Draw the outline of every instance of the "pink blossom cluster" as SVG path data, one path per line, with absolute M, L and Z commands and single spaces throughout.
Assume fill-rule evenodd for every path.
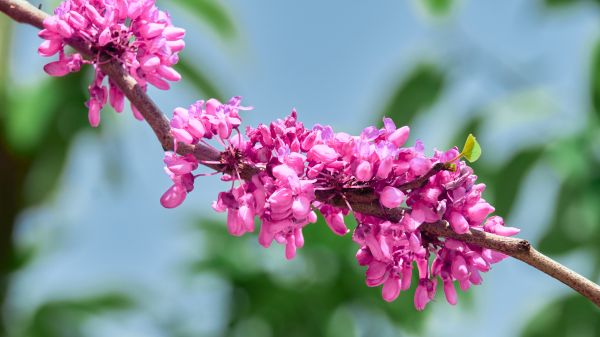
M 171 67 L 179 61 L 178 54 L 185 46 L 183 39 L 186 30 L 172 25 L 169 15 L 155 7 L 155 0 L 64 0 L 52 15 L 44 20 L 44 27 L 38 35 L 45 40 L 37 50 L 40 55 L 48 57 L 58 54 L 58 60 L 46 64 L 44 70 L 51 76 L 63 76 L 80 70 L 82 64 L 91 63 L 95 70 L 94 79 L 89 87 L 90 98 L 87 102 L 89 123 L 95 128 L 100 122 L 100 111 L 107 102 L 118 112 L 122 112 L 124 105 L 124 94 L 109 78 L 107 87 L 104 83 L 105 74 L 101 70 L 100 65 L 111 60 L 117 60 L 145 91 L 148 83 L 166 91 L 170 86 L 167 81 L 179 81 L 182 77 Z M 80 40 L 92 51 L 91 60 L 85 60 L 80 53 L 65 54 L 65 45 L 75 40 Z M 135 118 L 143 120 L 142 114 L 131 104 Z
M 199 101 L 187 109 L 176 108 L 171 124 L 171 133 L 177 141 L 188 144 L 198 144 L 214 137 L 224 146 L 220 161 L 212 163 L 222 166 L 223 180 L 232 182 L 231 190 L 220 193 L 212 206 L 216 211 L 227 212 L 227 228 L 232 235 L 239 236 L 255 230 L 255 224 L 260 224 L 258 242 L 268 248 L 274 241 L 285 246 L 285 254 L 288 259 L 294 258 L 297 249 L 304 245 L 302 229 L 317 220 L 317 210 L 322 214 L 328 226 L 336 235 L 345 235 L 348 231 L 344 217 L 351 211 L 358 223 L 352 238 L 360 247 L 356 256 L 358 263 L 366 267 L 366 284 L 371 287 L 382 285 L 382 296 L 387 301 L 394 301 L 402 291 L 410 288 L 413 269 L 416 264 L 419 277 L 414 299 L 415 307 L 421 311 L 434 297 L 438 280 L 442 281 L 447 301 L 452 304 L 457 303 L 456 282 L 463 291 L 482 282 L 481 273 L 489 270 L 493 264 L 506 257 L 501 253 L 449 239 L 434 237 L 420 230 L 421 224 L 447 221 L 456 233 L 466 233 L 472 228 L 505 236 L 517 234 L 519 229 L 505 226 L 501 217 L 488 217 L 495 209 L 481 197 L 486 185 L 475 183 L 476 177 L 461 157 L 457 147 L 445 152 L 435 150 L 433 156 L 425 156 L 423 144 L 418 140 L 413 146 L 405 146 L 409 135 L 409 127 L 397 128 L 391 119 L 384 118 L 384 128 L 368 127 L 357 136 L 335 131 L 329 126 L 316 125 L 310 130 L 298 121 L 295 110 L 285 119 L 247 129 L 244 136 L 239 132 L 241 107 L 239 98 L 235 97 L 225 105 L 213 99 L 206 102 Z M 165 156 L 166 169 L 174 184 L 161 198 L 164 207 L 176 207 L 182 203 L 187 193 L 192 190 L 198 161 L 192 155 L 182 156 L 169 152 Z M 354 211 L 345 196 L 354 191 L 365 191 L 377 195 L 380 209 L 399 212 L 401 217 L 392 221 Z M 242 177 L 243 167 L 254 167 L 253 175 Z M 346 208 L 332 202 L 336 197 L 346 201 Z

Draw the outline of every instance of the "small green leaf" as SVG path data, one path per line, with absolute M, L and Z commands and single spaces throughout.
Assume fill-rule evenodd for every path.
M 471 134 L 469 134 L 469 135 L 462 150 L 461 155 L 470 162 L 474 162 L 480 158 L 481 154 L 481 148 L 475 137 Z

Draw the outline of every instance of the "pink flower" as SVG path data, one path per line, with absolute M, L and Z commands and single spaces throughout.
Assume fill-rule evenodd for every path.
M 390 119 L 384 119 L 384 128 L 367 127 L 357 136 L 334 132 L 331 127 L 319 125 L 307 130 L 297 119 L 296 110 L 287 117 L 256 128 L 247 128 L 245 136 L 238 132 L 242 121 L 238 112 L 243 109 L 237 96 L 224 105 L 216 100 L 198 101 L 187 108 L 176 108 L 171 121 L 171 133 L 176 141 L 192 145 L 207 141 L 215 135 L 224 148 L 218 163 L 226 174 L 221 178 L 233 185 L 228 191 L 220 193 L 212 208 L 219 212 L 227 212 L 227 229 L 231 235 L 240 236 L 255 230 L 255 221 L 260 224 L 258 239 L 260 246 L 269 247 L 274 242 L 285 246 L 285 257 L 292 260 L 304 244 L 303 228 L 317 221 L 316 210 L 320 211 L 332 232 L 344 236 L 348 231 L 344 218 L 350 211 L 349 196 L 377 194 L 383 213 L 403 205 L 400 215 L 392 221 L 361 213 L 358 208 L 351 211 L 357 222 L 352 238 L 359 246 L 356 256 L 358 264 L 365 267 L 365 282 L 368 287 L 382 286 L 381 294 L 384 301 L 394 301 L 402 292 L 410 289 L 415 265 L 419 276 L 414 298 L 415 309 L 422 310 L 434 299 L 438 278 L 442 281 L 446 300 L 453 305 L 457 304 L 456 282 L 463 291 L 482 283 L 482 273 L 490 270 L 491 265 L 507 257 L 503 254 L 451 239 L 444 239 L 421 234 L 420 225 L 445 220 L 456 233 L 466 233 L 472 228 L 506 236 L 515 235 L 519 229 L 504 226 L 502 218 L 494 216 L 487 218 L 495 209 L 481 197 L 486 185 L 476 183 L 476 177 L 465 162 L 456 160 L 459 151 L 455 148 L 445 152 L 435 151 L 432 157 L 426 157 L 423 142 L 417 141 L 414 146 L 403 147 L 408 137 L 409 127 L 397 128 Z M 160 200 L 165 207 L 177 207 L 192 189 L 198 162 L 192 155 L 180 156 L 169 152 L 165 157 L 166 169 L 174 184 Z M 250 180 L 242 180 L 238 169 L 247 165 L 259 168 Z M 456 165 L 456 170 L 430 171 L 434 165 L 450 161 Z M 166 31 L 166 26 L 147 26 L 143 34 L 150 36 Z M 100 102 L 105 99 L 106 92 L 96 85 L 94 99 Z M 144 59 L 143 67 L 156 67 L 157 59 Z M 48 45 L 44 50 L 52 53 L 52 46 Z
M 185 33 L 183 29 L 172 26 L 169 14 L 156 8 L 153 0 L 64 0 L 55 11 L 53 15 L 44 19 L 44 27 L 38 35 L 45 40 L 38 49 L 40 56 L 49 57 L 58 54 L 58 61 L 49 62 L 43 69 L 51 76 L 64 76 L 70 73 L 79 71 L 83 61 L 80 54 L 65 55 L 65 48 L 69 39 L 77 38 L 86 43 L 94 54 L 86 63 L 91 63 L 96 71 L 94 83 L 90 88 L 90 100 L 88 104 L 90 124 L 95 127 L 100 123 L 100 112 L 107 100 L 97 98 L 98 92 L 107 89 L 103 82 L 104 74 L 99 66 L 110 60 L 118 61 L 145 91 L 148 83 L 166 91 L 170 86 L 167 81 L 179 81 L 182 77 L 172 68 L 178 61 L 178 53 L 185 45 L 182 40 Z M 124 94 L 111 82 L 111 106 L 118 112 L 123 110 Z M 135 118 L 141 119 L 139 112 L 134 110 Z
M 312 147 L 307 156 L 309 160 L 313 160 L 313 161 L 326 164 L 334 161 L 338 158 L 338 154 L 332 148 L 327 145 L 323 144 L 319 144 Z
M 383 188 L 380 194 L 380 202 L 384 207 L 391 208 L 395 208 L 401 205 L 404 200 L 405 194 L 398 189 L 391 186 L 387 186 Z

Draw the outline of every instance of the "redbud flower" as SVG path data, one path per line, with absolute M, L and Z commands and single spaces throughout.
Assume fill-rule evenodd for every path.
M 178 62 L 178 53 L 185 46 L 183 39 L 186 30 L 172 26 L 169 14 L 156 8 L 153 0 L 64 0 L 52 15 L 44 20 L 44 27 L 38 35 L 45 40 L 38 49 L 40 56 L 49 57 L 58 54 L 58 61 L 49 62 L 43 69 L 51 76 L 62 76 L 78 71 L 83 63 L 92 64 L 95 69 L 95 79 L 89 88 L 90 98 L 86 105 L 89 110 L 89 122 L 94 127 L 98 126 L 100 121 L 100 111 L 108 100 L 115 111 L 122 112 L 124 104 L 124 94 L 109 80 L 110 94 L 109 98 L 107 86 L 103 83 L 104 75 L 99 65 L 112 60 L 118 61 L 144 90 L 148 83 L 166 91 L 170 86 L 168 82 L 179 81 L 182 77 L 171 67 Z M 72 39 L 80 39 L 91 51 L 90 60 L 83 60 L 81 55 L 77 53 L 67 55 L 64 48 Z M 138 119 L 144 119 L 133 105 L 134 116 Z
M 446 299 L 452 305 L 457 303 L 456 283 L 463 291 L 483 282 L 481 273 L 489 271 L 492 265 L 506 258 L 504 254 L 450 239 L 444 239 L 422 234 L 419 228 L 424 223 L 447 221 L 456 233 L 465 233 L 474 228 L 495 234 L 509 236 L 517 233 L 518 229 L 504 226 L 502 218 L 495 216 L 487 218 L 495 209 L 482 198 L 485 185 L 475 183 L 476 177 L 455 148 L 445 152 L 435 151 L 433 156 L 425 156 L 423 143 L 417 140 L 413 146 L 404 147 L 409 133 L 409 127 L 397 128 L 391 119 L 384 119 L 384 128 L 367 127 L 357 136 L 334 132 L 330 126 L 317 125 L 308 130 L 299 122 L 295 110 L 286 118 L 253 128 L 248 127 L 244 136 L 239 131 L 241 121 L 238 111 L 246 109 L 241 106 L 239 97 L 235 97 L 225 105 L 215 100 L 198 101 L 187 109 L 177 108 L 171 121 L 171 132 L 176 141 L 193 145 L 215 137 L 225 148 L 221 153 L 221 166 L 226 173 L 222 179 L 234 183 L 228 191 L 220 193 L 213 207 L 216 211 L 227 212 L 227 229 L 233 235 L 238 236 L 255 230 L 255 221 L 260 224 L 258 242 L 268 248 L 274 241 L 285 246 L 285 257 L 290 260 L 304 244 L 303 228 L 316 221 L 318 210 L 333 233 L 342 236 L 349 232 L 344 219 L 351 211 L 357 222 L 352 238 L 359 246 L 356 256 L 358 264 L 366 266 L 365 281 L 368 287 L 382 286 L 381 294 L 384 300 L 391 301 L 410 288 L 415 265 L 419 276 L 414 299 L 416 310 L 423 310 L 435 296 L 437 281 L 441 279 Z M 166 208 L 179 205 L 193 186 L 190 176 L 198 163 L 193 157 L 167 154 L 164 161 L 174 184 L 160 200 Z M 361 188 L 377 196 L 383 211 L 402 206 L 401 217 L 395 222 L 352 210 L 345 193 Z M 245 165 L 250 165 L 258 169 L 253 177 L 243 180 L 238 169 Z M 347 204 L 346 208 L 337 207 L 327 202 L 332 198 Z M 316 200 L 317 191 L 331 195 L 329 200 Z M 445 169 L 430 173 L 434 165 Z
M 405 196 L 403 192 L 396 188 L 391 186 L 387 186 L 383 188 L 380 194 L 380 203 L 385 207 L 390 208 L 394 208 L 400 206 L 403 201 Z

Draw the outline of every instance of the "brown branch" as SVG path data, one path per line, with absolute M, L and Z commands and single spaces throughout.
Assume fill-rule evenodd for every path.
M 397 186 L 398 189 L 406 191 L 406 190 L 410 190 L 422 187 L 426 184 L 429 179 L 440 171 L 444 170 L 446 165 L 444 163 L 438 162 L 424 175 L 414 180 L 401 185 Z
M 587 279 L 535 250 L 526 240 L 515 238 L 508 238 L 476 230 L 463 234 L 456 234 L 444 221 L 434 224 L 423 224 L 419 229 L 435 236 L 455 239 L 474 245 L 495 250 L 507 254 L 528 264 L 571 287 L 600 307 L 600 286 Z M 121 90 L 130 101 L 137 107 L 153 130 L 164 150 L 173 150 L 173 138 L 170 133 L 168 120 L 160 110 L 135 81 L 118 62 L 113 61 L 102 65 L 102 69 Z M 344 195 L 353 209 L 358 212 L 396 221 L 400 219 L 404 210 L 400 208 L 389 210 L 381 208 L 377 197 L 371 189 L 353 190 L 343 190 Z M 43 28 L 43 20 L 47 15 L 24 0 L 0 0 L 0 10 L 16 21 L 29 24 L 39 28 Z M 211 147 L 201 144 L 194 146 L 179 143 L 177 152 L 181 154 L 192 154 L 201 161 L 213 161 L 220 160 L 221 156 L 219 151 Z M 338 207 L 347 208 L 346 203 L 341 197 L 330 191 L 317 191 L 317 197 L 319 201 L 328 203 Z M 422 186 L 432 176 L 444 168 L 438 164 L 424 176 L 408 184 L 402 185 L 401 188 L 407 190 Z M 72 40 L 70 45 L 83 54 L 88 56 L 92 54 L 88 46 L 82 40 Z M 244 178 L 247 179 L 257 172 L 257 168 L 249 166 L 242 168 Z M 223 168 L 219 165 L 206 165 L 218 170 Z
M 600 307 L 600 286 L 541 253 L 532 247 L 528 241 L 523 239 L 499 236 L 474 229 L 467 233 L 463 234 L 458 234 L 451 229 L 446 221 L 442 221 L 434 224 L 430 223 L 421 225 L 420 229 L 428 233 L 441 237 L 450 238 L 478 246 L 492 249 L 506 254 L 522 261 L 558 280 L 575 290 L 587 298 Z
M 173 150 L 174 146 L 174 140 L 170 133 L 169 121 L 153 101 L 137 83 L 133 77 L 129 75 L 118 61 L 112 61 L 101 64 L 101 68 L 121 90 L 133 105 L 138 109 L 152 129 L 162 146 L 164 150 Z M 43 20 L 49 15 L 24 0 L 0 0 L 0 10 L 13 19 L 18 22 L 29 24 L 38 28 L 43 29 Z M 220 160 L 220 152 L 213 148 L 203 144 L 199 144 L 195 146 L 179 143 L 177 152 L 183 155 L 193 153 L 199 161 L 216 161 Z M 93 53 L 86 42 L 80 39 L 70 39 L 69 44 L 84 56 L 91 57 Z M 214 164 L 210 167 L 215 168 Z

